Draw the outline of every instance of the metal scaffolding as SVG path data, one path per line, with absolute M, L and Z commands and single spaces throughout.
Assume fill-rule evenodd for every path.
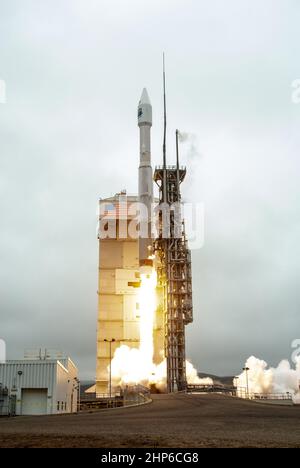
M 167 391 L 171 392 L 185 390 L 187 384 L 186 380 L 185 351 L 185 325 L 193 321 L 192 292 L 191 255 L 187 243 L 184 221 L 181 212 L 181 201 L 180 186 L 186 176 L 186 167 L 179 167 L 178 144 L 178 132 L 176 130 L 177 166 L 167 166 L 164 153 L 164 164 L 155 168 L 154 179 L 159 188 L 159 204 L 157 208 L 158 230 L 158 236 L 154 243 L 154 247 L 157 263 L 158 285 L 162 290 L 163 298 L 164 326 L 164 347 L 167 364 Z

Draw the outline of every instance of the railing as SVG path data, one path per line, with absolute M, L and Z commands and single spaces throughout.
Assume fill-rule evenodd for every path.
M 167 165 L 166 168 L 168 170 L 175 170 L 177 169 L 176 165 Z M 164 166 L 158 165 L 159 166 L 155 166 L 155 170 L 163 170 L 164 168 Z M 185 171 L 187 167 L 181 166 L 180 165 L 179 170 Z
M 123 391 L 124 402 L 124 406 L 128 406 L 133 405 L 146 403 L 146 402 L 151 400 L 151 396 L 150 391 L 148 388 L 141 385 L 136 385 L 134 386 L 130 386 L 126 387 Z
M 233 387 L 228 387 L 220 385 L 212 384 L 189 384 L 186 389 L 187 393 L 223 393 L 230 394 L 234 395 L 236 389 Z
M 248 394 L 247 388 L 243 387 L 239 387 L 235 388 L 236 392 L 236 396 L 240 398 L 255 400 L 292 400 L 292 394 L 288 392 L 284 393 L 264 393 L 250 392 L 250 390 Z
M 150 395 L 150 390 L 142 385 L 137 385 L 133 386 L 128 386 L 111 393 L 91 393 L 82 395 L 80 401 L 80 410 L 89 409 L 112 408 L 129 406 L 142 404 L 147 402 L 151 400 Z
M 293 400 L 292 394 L 288 392 L 284 393 L 261 393 L 247 392 L 247 387 L 233 387 L 217 385 L 213 384 L 209 385 L 197 384 L 191 384 L 187 386 L 186 393 L 222 393 L 227 394 L 241 398 L 255 400 Z
M 292 400 L 292 395 L 289 393 L 272 393 L 268 394 L 258 393 L 249 394 L 251 399 L 268 400 L 272 399 L 273 400 Z

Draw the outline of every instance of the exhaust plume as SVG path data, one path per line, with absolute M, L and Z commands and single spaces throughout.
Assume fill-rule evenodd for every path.
M 147 274 L 141 274 L 141 286 L 139 292 L 140 332 L 140 344 L 139 348 L 133 348 L 123 345 L 116 349 L 114 356 L 111 363 L 112 387 L 122 387 L 139 384 L 149 387 L 153 385 L 160 391 L 165 391 L 167 383 L 167 372 L 166 359 L 156 366 L 153 361 L 153 328 L 154 316 L 156 309 L 156 291 L 157 277 L 154 269 L 150 269 Z M 189 361 L 186 361 L 186 374 L 188 383 L 195 383 L 212 384 L 212 379 L 199 379 L 197 371 Z

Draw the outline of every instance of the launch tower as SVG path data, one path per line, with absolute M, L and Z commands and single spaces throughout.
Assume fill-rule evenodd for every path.
M 181 198 L 180 187 L 186 175 L 186 168 L 179 165 L 178 130 L 176 132 L 176 166 L 167 166 L 166 159 L 166 108 L 165 69 L 163 73 L 164 93 L 164 131 L 163 154 L 163 166 L 155 167 L 154 179 L 159 188 L 159 203 L 157 211 L 158 219 L 158 237 L 155 241 L 154 246 L 157 262 L 158 284 L 162 288 L 164 324 L 164 350 L 167 363 L 167 388 L 168 392 L 180 391 L 186 388 L 185 326 L 193 321 L 192 290 L 191 257 L 186 238 L 184 221 L 181 214 Z

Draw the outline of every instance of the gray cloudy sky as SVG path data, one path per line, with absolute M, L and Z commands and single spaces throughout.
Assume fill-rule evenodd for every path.
M 299 47 L 300 39 L 300 5 L 298 0 L 153 0 L 149 2 L 138 0 L 0 0 L 0 78 L 6 81 L 8 103 L 0 105 L 0 291 L 1 323 L 0 336 L 6 340 L 9 359 L 22 357 L 24 348 L 44 346 L 66 350 L 78 364 L 83 378 L 95 376 L 95 348 L 97 305 L 97 261 L 96 214 L 98 197 L 110 195 L 126 187 L 129 192 L 137 191 L 138 139 L 136 108 L 143 87 L 147 86 L 153 106 L 153 161 L 159 164 L 161 157 L 162 127 L 161 56 L 163 49 L 167 57 L 169 141 L 169 162 L 173 156 L 175 127 L 194 134 L 194 153 L 188 142 L 180 148 L 190 170 L 184 196 L 205 203 L 205 247 L 193 252 L 194 322 L 187 330 L 188 353 L 199 370 L 223 374 L 238 372 L 245 359 L 253 353 L 273 364 L 291 354 L 290 341 L 300 337 L 299 322 L 300 291 L 299 142 L 300 106 L 291 102 L 291 82 L 300 77 Z

